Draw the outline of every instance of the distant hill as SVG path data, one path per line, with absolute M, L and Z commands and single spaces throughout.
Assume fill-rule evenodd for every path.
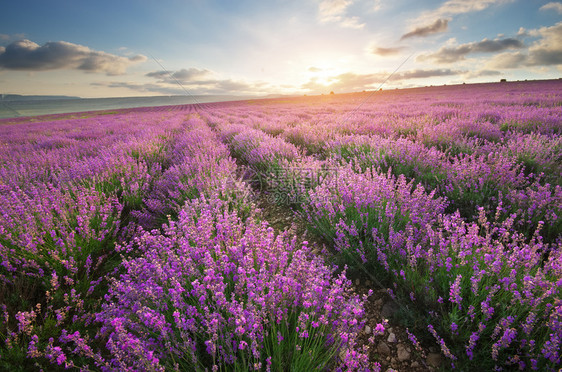
M 80 97 L 75 96 L 53 95 L 29 95 L 7 94 L 0 94 L 0 101 L 35 101 L 52 100 L 75 99 L 80 99 Z

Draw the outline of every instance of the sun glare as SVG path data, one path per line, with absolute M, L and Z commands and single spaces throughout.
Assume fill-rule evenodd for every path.
M 324 66 L 322 67 L 310 67 L 308 70 L 308 77 L 313 80 L 317 83 L 326 86 L 333 84 L 337 76 L 343 72 L 338 72 L 336 68 Z

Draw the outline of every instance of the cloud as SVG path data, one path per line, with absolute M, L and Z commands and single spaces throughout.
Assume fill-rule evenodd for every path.
M 401 36 L 401 40 L 413 37 L 423 37 L 442 32 L 446 31 L 448 27 L 448 19 L 438 19 L 430 25 L 422 26 L 418 27 L 411 31 Z
M 432 60 L 438 63 L 452 63 L 464 60 L 466 55 L 474 53 L 491 53 L 503 51 L 507 49 L 517 49 L 524 48 L 524 44 L 520 40 L 513 38 L 512 38 L 490 40 L 484 38 L 482 41 L 463 44 L 457 46 L 440 48 L 437 52 L 419 56 L 417 59 L 421 61 L 428 60 Z
M 176 83 L 176 81 L 183 82 L 188 82 L 192 81 L 197 78 L 201 78 L 207 76 L 212 72 L 206 69 L 188 68 L 190 69 L 182 69 L 174 72 L 162 71 L 156 71 L 148 73 L 145 76 L 159 79 L 161 82 Z
M 25 34 L 21 33 L 16 33 L 18 34 L 0 34 L 0 42 L 3 43 L 19 40 L 26 39 Z
M 321 21 L 329 21 L 333 20 L 338 17 L 346 13 L 347 8 L 354 2 L 351 0 L 322 0 L 319 4 L 319 17 Z
M 527 60 L 527 55 L 522 53 L 518 52 L 516 53 L 502 53 L 495 56 L 486 64 L 487 67 L 495 69 L 508 69 L 517 68 L 525 65 L 525 61 Z
M 262 82 L 249 82 L 240 80 L 216 78 L 214 73 L 210 70 L 203 68 L 193 68 L 183 69 L 168 72 L 160 70 L 147 73 L 145 76 L 156 79 L 156 83 L 150 83 L 142 84 L 117 82 L 106 86 L 118 88 L 126 88 L 143 92 L 150 92 L 168 94 L 185 94 L 182 87 L 194 94 L 254 94 L 267 93 L 271 87 Z M 178 86 L 178 81 L 182 86 Z
M 384 56 L 389 56 L 399 54 L 403 49 L 404 51 L 405 47 L 387 47 L 389 48 L 383 47 L 374 47 L 372 51 L 372 53 L 377 55 Z
M 367 89 L 371 89 L 375 88 L 386 80 L 390 73 L 358 74 L 349 72 L 332 77 L 329 84 L 322 84 L 315 78 L 310 79 L 307 83 L 303 84 L 300 88 L 313 92 L 322 92 L 331 91 L 346 92 L 361 91 Z M 440 69 L 422 70 L 418 69 L 403 72 L 392 76 L 389 80 L 397 82 L 414 79 L 459 75 L 467 72 L 448 69 Z
M 229 79 L 225 79 L 223 80 L 216 80 L 212 82 L 214 89 L 213 91 L 217 93 L 245 93 L 254 92 L 261 87 L 266 84 L 258 82 L 250 83 L 242 81 L 238 81 Z
M 491 76 L 496 76 L 501 75 L 501 72 L 496 70 L 480 70 L 478 71 L 470 71 L 464 74 L 464 78 L 469 79 L 480 77 Z
M 515 68 L 535 66 L 543 66 L 562 65 L 562 22 L 556 23 L 556 25 L 528 31 L 529 35 L 540 38 L 532 43 L 528 49 L 527 53 L 518 52 L 516 53 L 510 53 L 508 52 L 497 55 L 488 63 L 488 67 L 493 68 Z
M 401 40 L 409 37 L 418 36 L 427 36 L 439 32 L 447 31 L 447 21 L 451 21 L 451 19 L 458 15 L 482 11 L 494 5 L 499 5 L 516 1 L 514 0 L 448 0 L 441 4 L 438 8 L 422 12 L 417 18 L 411 21 L 414 26 L 414 30 L 402 36 Z
M 90 85 L 97 86 L 109 88 L 124 88 L 138 92 L 171 95 L 181 95 L 192 94 L 196 95 L 209 94 L 221 94 L 244 95 L 249 95 L 259 93 L 267 93 L 266 90 L 260 89 L 264 84 L 259 82 L 255 83 L 251 83 L 229 79 L 217 80 L 203 82 L 193 85 L 184 85 L 185 90 L 181 87 L 176 85 L 157 83 L 116 82 L 95 82 Z
M 359 17 L 344 17 L 340 22 L 340 26 L 347 28 L 362 29 L 365 25 L 364 23 L 360 23 Z
M 558 22 L 556 25 L 548 27 L 543 27 L 537 30 L 530 31 L 531 36 L 540 36 L 539 40 L 531 45 L 529 49 L 529 57 L 527 63 L 529 66 L 550 65 L 557 65 L 562 64 L 562 22 Z
M 449 0 L 444 3 L 438 8 L 434 10 L 425 12 L 420 17 L 420 19 L 431 19 L 447 17 L 456 15 L 482 11 L 493 5 L 512 2 L 515 0 L 469 0 L 471 1 L 463 0 Z
M 558 2 L 551 2 L 544 5 L 539 8 L 540 11 L 547 11 L 552 10 L 558 13 L 558 14 L 562 14 L 562 3 Z
M 135 56 L 128 57 L 128 60 L 132 62 L 143 62 L 147 60 L 147 57 L 143 55 L 133 55 Z
M 0 69 L 32 71 L 41 71 L 63 69 L 74 69 L 89 72 L 102 72 L 108 75 L 119 75 L 124 74 L 126 70 L 130 65 L 146 60 L 146 57 L 140 55 L 127 58 L 100 51 L 96 51 L 84 46 L 63 41 L 53 42 L 48 42 L 41 46 L 29 40 L 25 39 L 13 42 L 0 51 Z
M 348 7 L 352 5 L 354 1 L 352 0 L 321 0 L 318 7 L 318 18 L 321 23 L 326 23 L 330 22 L 337 23 L 343 27 L 360 29 L 366 25 L 360 22 L 358 17 L 350 17 L 346 16 Z
M 179 86 L 173 87 L 169 87 L 151 83 L 146 83 L 144 84 L 132 82 L 93 82 L 89 85 L 94 86 L 108 88 L 123 88 L 138 92 L 149 93 L 156 93 L 168 95 L 183 95 L 186 93 Z
M 323 70 L 321 68 L 317 68 L 317 67 L 312 66 L 308 68 L 308 71 L 311 72 L 319 72 Z
M 437 77 L 458 75 L 464 73 L 464 71 L 455 70 L 447 69 L 442 69 L 422 70 L 416 69 L 418 70 L 412 70 L 408 71 L 398 74 L 393 75 L 389 80 L 396 81 L 421 78 Z

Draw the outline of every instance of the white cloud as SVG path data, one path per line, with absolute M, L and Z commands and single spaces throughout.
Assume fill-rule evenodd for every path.
M 521 67 L 527 59 L 527 56 L 521 52 L 511 53 L 505 52 L 507 53 L 501 53 L 493 57 L 486 65 L 487 67 L 495 69 L 511 69 Z
M 353 5 L 353 0 L 321 0 L 318 7 L 318 18 L 321 23 L 337 23 L 342 27 L 359 29 L 363 28 L 365 24 L 360 22 L 359 17 L 350 17 L 346 15 L 349 6 Z
M 175 71 L 163 71 L 161 70 L 148 73 L 145 76 L 156 79 L 156 83 L 141 84 L 116 82 L 108 86 L 118 88 L 125 87 L 134 90 L 145 92 L 149 91 L 168 94 L 172 91 L 176 92 L 180 89 L 185 89 L 196 94 L 246 94 L 267 93 L 270 86 L 262 82 L 238 80 L 227 78 L 219 78 L 210 70 L 203 68 L 192 68 L 186 69 L 182 69 Z M 182 86 L 178 86 L 178 81 Z
M 328 21 L 335 20 L 333 19 L 342 15 L 346 12 L 348 6 L 354 2 L 351 0 L 322 0 L 319 5 L 319 16 L 321 21 Z
M 516 52 L 518 53 L 503 53 L 495 56 L 487 65 L 491 68 L 518 68 L 528 66 L 558 66 L 562 65 L 562 21 L 553 26 L 536 29 L 528 31 L 528 35 L 540 38 L 532 43 L 528 49 L 528 53 Z
M 493 5 L 508 3 L 514 1 L 512 0 L 450 0 L 442 4 L 440 7 L 433 11 L 427 12 L 427 15 L 431 18 L 437 18 L 469 13 L 474 12 L 482 11 L 488 8 Z
M 190 68 L 188 69 L 182 69 L 174 72 L 170 72 L 161 70 L 147 73 L 145 76 L 159 79 L 160 82 L 165 82 L 174 84 L 178 81 L 183 82 L 189 82 L 211 75 L 211 71 L 206 69 Z
M 409 80 L 421 79 L 435 77 L 454 76 L 466 73 L 466 71 L 453 70 L 449 69 L 435 69 L 425 70 L 418 69 L 401 72 L 393 75 L 389 78 L 389 73 L 383 72 L 368 74 L 358 74 L 351 72 L 336 75 L 329 79 L 329 84 L 323 84 L 319 82 L 317 78 L 313 78 L 300 87 L 310 92 L 320 93 L 328 91 L 345 92 L 361 91 L 367 89 L 371 89 L 379 87 L 379 85 L 387 80 L 395 82 L 401 82 Z
M 550 27 L 543 27 L 539 29 L 530 31 L 530 36 L 539 36 L 540 38 L 537 42 L 533 43 L 529 49 L 529 59 L 528 64 L 533 66 L 542 65 L 557 65 L 562 64 L 562 22 L 560 22 L 555 25 Z
M 422 12 L 413 22 L 415 27 L 421 27 L 429 23 L 439 19 L 446 19 L 450 21 L 453 16 L 482 11 L 492 6 L 509 3 L 516 0 L 448 0 L 436 9 Z
M 358 29 L 362 29 L 365 25 L 364 23 L 360 23 L 360 21 L 358 17 L 345 17 L 341 20 L 340 24 L 342 27 Z
M 551 2 L 549 3 L 548 3 L 539 8 L 540 11 L 549 11 L 551 10 L 557 12 L 558 14 L 562 14 L 562 3 L 558 2 Z

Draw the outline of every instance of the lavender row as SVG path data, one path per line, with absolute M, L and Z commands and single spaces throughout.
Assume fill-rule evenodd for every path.
M 176 216 L 186 200 L 203 196 L 212 197 L 218 196 L 240 204 L 240 208 L 248 208 L 248 197 L 251 191 L 243 186 L 239 181 L 236 175 L 236 164 L 229 154 L 228 148 L 220 142 L 216 135 L 203 120 L 193 117 L 183 123 L 181 131 L 174 137 L 174 141 L 166 151 L 166 166 L 154 181 L 149 193 L 145 196 L 142 202 L 142 207 L 132 213 L 135 218 L 146 228 L 159 227 L 161 223 L 166 222 L 169 215 Z
M 125 273 L 112 283 L 101 312 L 95 316 L 103 324 L 99 335 L 107 340 L 106 347 L 112 356 L 97 365 L 104 370 L 223 370 L 308 370 L 313 369 L 356 370 L 368 367 L 367 356 L 355 347 L 357 335 L 363 327 L 363 299 L 350 294 L 351 284 L 343 273 L 334 279 L 332 270 L 319 258 L 311 254 L 306 246 L 296 248 L 295 239 L 284 233 L 276 236 L 267 224 L 258 222 L 252 214 L 242 221 L 238 212 L 223 200 L 216 198 L 201 198 L 188 201 L 179 213 L 177 222 L 170 221 L 163 234 L 145 232 L 120 250 L 141 250 L 142 257 L 124 261 Z M 82 341 L 77 335 L 73 342 L 78 344 Z
M 337 180 L 328 181 L 309 192 L 310 203 L 305 206 L 306 215 L 314 231 L 333 243 L 344 262 L 366 268 L 379 280 L 387 281 L 399 301 L 420 319 L 427 319 L 427 325 L 412 324 L 414 334 L 421 335 L 427 333 L 435 340 L 452 367 L 493 369 L 507 366 L 545 370 L 553 369 L 560 364 L 561 356 L 559 350 L 562 329 L 558 320 L 560 316 L 560 258 L 561 246 L 552 247 L 543 243 L 538 234 L 529 242 L 526 237 L 513 229 L 513 219 L 498 223 L 487 220 L 482 210 L 478 222 L 468 223 L 457 214 L 443 214 L 447 202 L 408 182 L 402 177 L 396 178 L 370 172 L 360 173 L 349 167 L 339 170 Z
M 15 186 L 26 187 L 32 184 L 50 183 L 56 185 L 60 185 L 82 180 L 93 181 L 115 170 L 127 172 L 130 167 L 147 166 L 151 159 L 156 162 L 166 143 L 181 122 L 181 118 L 158 115 L 141 118 L 137 116 L 118 116 L 114 118 L 105 117 L 83 120 L 62 120 L 50 122 L 40 125 L 36 123 L 24 125 L 1 127 L 3 141 L 10 143 L 9 150 L 2 154 L 1 161 L 3 165 L 0 171 L 0 183 L 5 187 Z
M 462 216 L 471 219 L 476 218 L 479 207 L 483 207 L 491 217 L 499 211 L 499 217 L 506 219 L 514 215 L 516 227 L 531 237 L 540 222 L 543 226 L 542 236 L 551 243 L 559 238 L 562 227 L 562 220 L 558 217 L 562 212 L 562 190 L 559 184 L 552 185 L 544 180 L 544 176 L 525 172 L 523 165 L 519 163 L 515 157 L 503 152 L 494 152 L 452 155 L 443 152 L 435 148 L 429 148 L 420 143 L 403 138 L 394 140 L 375 136 L 352 136 L 340 137 L 327 143 L 325 154 L 340 163 L 354 163 L 363 170 L 374 167 L 385 173 L 389 171 L 396 175 L 403 175 L 421 184 L 428 190 L 435 190 L 450 201 L 448 211 L 460 210 Z M 518 150 L 522 153 L 526 150 L 521 146 Z M 542 153 L 547 151 L 545 146 Z M 553 162 L 549 165 L 557 166 Z
M 94 318 L 93 312 L 99 305 L 99 297 L 107 287 L 107 277 L 120 262 L 119 255 L 115 250 L 116 241 L 130 238 L 136 233 L 134 221 L 143 222 L 138 216 L 150 195 L 164 183 L 177 159 L 171 155 L 170 147 L 178 148 L 179 137 L 190 125 L 184 126 L 185 116 L 168 114 L 141 118 L 136 115 L 117 116 L 99 128 L 101 119 L 59 121 L 29 126 L 25 137 L 15 143 L 9 156 L 4 158 L 4 184 L 0 192 L 2 203 L 0 221 L 0 250 L 3 262 L 0 273 L 3 281 L 2 304 L 4 319 L 0 330 L 8 348 L 3 353 L 4 364 L 18 359 L 22 349 L 17 345 L 28 345 L 35 351 L 27 356 L 62 364 L 71 362 L 51 357 L 54 345 L 64 341 L 61 335 L 80 330 L 93 338 L 95 327 L 90 329 Z M 61 144 L 33 152 L 28 151 L 38 142 L 43 143 L 49 140 Z M 211 189 L 215 186 L 199 184 L 194 178 L 181 185 L 187 188 Z M 76 135 L 73 129 L 83 132 L 82 142 L 78 145 L 67 139 Z M 4 137 L 10 142 L 16 133 L 11 126 Z M 213 156 L 211 147 L 198 149 Z M 17 171 L 27 164 L 24 172 Z

